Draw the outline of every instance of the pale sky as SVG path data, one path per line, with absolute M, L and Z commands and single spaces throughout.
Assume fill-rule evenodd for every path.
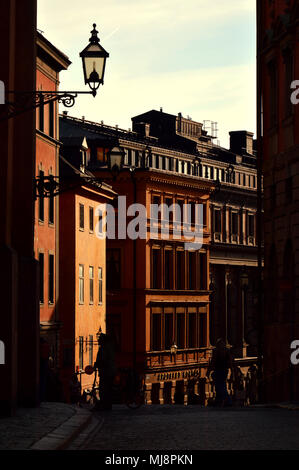
M 199 122 L 206 120 L 218 121 L 220 145 L 228 147 L 228 131 L 247 129 L 255 133 L 256 92 L 255 71 L 255 0 L 124 0 L 38 0 L 38 27 L 53 44 L 68 56 L 72 63 L 68 70 L 61 73 L 60 90 L 88 90 L 84 84 L 80 53 L 88 43 L 93 22 L 97 24 L 101 44 L 111 54 L 107 60 L 104 84 L 100 88 L 96 98 L 86 95 L 79 96 L 74 107 L 69 109 L 69 114 L 98 122 L 102 120 L 107 124 L 127 129 L 131 127 L 131 117 L 153 109 L 164 111 L 171 114 L 181 113 Z

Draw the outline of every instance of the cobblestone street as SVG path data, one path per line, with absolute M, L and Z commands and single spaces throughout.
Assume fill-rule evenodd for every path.
M 299 412 L 282 409 L 270 408 L 248 408 L 238 409 L 234 408 L 220 409 L 203 408 L 196 406 L 152 406 L 144 407 L 134 411 L 120 405 L 114 407 L 112 412 L 103 412 L 98 415 L 104 418 L 104 423 L 98 432 L 91 438 L 84 447 L 89 450 L 230 450 L 299 450 L 298 426 L 299 420 Z

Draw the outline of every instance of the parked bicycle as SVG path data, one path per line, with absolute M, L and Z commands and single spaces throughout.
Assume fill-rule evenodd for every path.
M 137 371 L 135 371 L 131 368 L 119 368 L 114 380 L 113 387 L 113 401 L 117 403 L 124 403 L 131 409 L 138 409 L 144 402 L 144 377 L 139 375 Z M 97 383 L 98 370 L 94 369 L 94 379 L 92 388 L 83 390 L 85 404 L 86 403 L 96 406 L 100 401 L 99 390 Z

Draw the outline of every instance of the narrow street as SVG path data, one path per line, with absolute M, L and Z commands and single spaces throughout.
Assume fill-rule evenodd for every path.
M 212 450 L 299 450 L 298 426 L 299 416 L 298 411 L 272 408 L 235 408 L 219 409 L 203 408 L 196 406 L 147 406 L 134 411 L 116 404 L 112 412 L 98 413 L 104 420 L 103 426 L 88 441 L 85 445 L 85 449 L 90 450 Z

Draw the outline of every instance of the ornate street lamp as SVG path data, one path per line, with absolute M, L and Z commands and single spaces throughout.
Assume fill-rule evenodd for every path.
M 96 92 L 100 85 L 104 83 L 104 77 L 106 60 L 109 55 L 99 43 L 99 39 L 97 35 L 96 24 L 91 32 L 90 44 L 80 53 L 83 63 L 83 68 L 85 83 L 89 85 L 91 91 L 15 91 L 6 91 L 6 94 L 9 98 L 5 100 L 5 103 L 1 105 L 0 117 L 0 121 L 12 118 L 26 111 L 42 107 L 51 102 L 59 101 L 66 107 L 72 107 L 75 103 L 76 97 L 80 94 L 92 94 L 95 98 Z M 14 97 L 12 102 L 10 96 Z
M 117 178 L 116 177 L 123 167 L 124 163 L 124 159 L 125 153 L 124 149 L 118 146 L 114 146 L 108 153 L 108 167 L 109 169 L 112 173 L 114 178 Z
M 100 85 L 104 83 L 104 77 L 106 61 L 110 54 L 100 45 L 100 41 L 98 36 L 98 32 L 96 29 L 96 24 L 93 24 L 93 30 L 91 31 L 90 44 L 79 54 L 82 59 L 83 67 L 85 84 L 88 84 L 92 91 L 93 96 L 96 96 L 96 91 Z

